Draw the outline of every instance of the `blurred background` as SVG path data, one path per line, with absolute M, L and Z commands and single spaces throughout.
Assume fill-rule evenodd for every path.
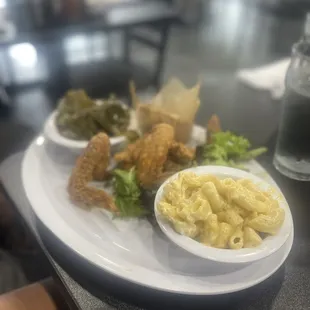
M 292 45 L 300 37 L 306 12 L 310 9 L 310 0 L 26 0 L 0 0 L 0 159 L 2 160 L 14 151 L 24 149 L 41 129 L 46 118 L 55 107 L 59 98 L 70 88 L 84 88 L 92 97 L 103 97 L 113 93 L 123 98 L 128 98 L 128 81 L 134 79 L 140 94 L 153 94 L 169 77 L 176 76 L 189 86 L 201 81 L 201 100 L 204 113 L 198 113 L 197 123 L 204 125 L 212 113 L 218 113 L 225 127 L 241 132 L 247 132 L 247 137 L 257 145 L 264 144 L 270 139 L 270 132 L 275 132 L 278 125 L 279 103 L 271 103 L 270 93 L 264 92 L 254 93 L 236 79 L 236 72 L 241 69 L 261 66 L 290 55 Z M 39 252 L 25 236 L 23 226 L 15 216 L 9 214 L 0 243 L 13 257 L 20 275 L 11 288 L 28 281 L 36 281 L 49 274 Z M 237 108 L 250 112 L 253 104 L 260 104 L 256 117 L 264 121 L 268 112 L 268 119 L 272 119 L 258 136 L 250 125 L 251 119 L 238 119 L 235 103 L 240 101 L 246 102 Z
M 235 71 L 241 68 L 262 65 L 290 54 L 291 45 L 300 36 L 302 24 L 306 11 L 310 6 L 310 1 L 304 0 L 144 0 L 1 0 L 0 27 L 0 69 L 1 83 L 9 97 L 10 104 L 18 120 L 36 130 L 40 130 L 43 121 L 60 96 L 69 88 L 84 88 L 92 96 L 99 97 L 114 93 L 125 97 L 128 93 L 128 79 L 135 79 L 139 90 L 151 90 L 158 87 L 171 76 L 176 76 L 189 85 L 200 79 L 207 86 L 220 85 L 234 76 Z M 6 103 L 7 99 L 3 95 L 2 102 Z

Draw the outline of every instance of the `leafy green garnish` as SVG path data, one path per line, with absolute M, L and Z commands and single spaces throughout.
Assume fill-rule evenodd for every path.
M 115 169 L 113 173 L 114 174 L 113 185 L 115 200 L 115 202 L 119 210 L 119 217 L 140 217 L 145 215 L 149 212 L 142 207 L 140 196 L 141 196 L 141 191 L 137 181 L 136 174 L 134 168 L 128 171 L 117 169 Z
M 210 144 L 206 144 L 203 148 L 203 164 L 208 165 L 217 165 L 228 166 L 241 169 L 245 169 L 242 165 L 238 164 L 238 162 L 252 159 L 262 154 L 267 151 L 267 148 L 260 148 L 252 150 L 249 150 L 251 146 L 250 142 L 246 138 L 242 136 L 238 136 L 229 131 L 221 132 L 212 134 L 212 141 Z
M 254 149 L 247 152 L 241 155 L 240 154 L 239 160 L 250 160 L 259 156 L 266 152 L 267 152 L 268 149 L 265 147 L 259 147 L 261 148 Z
M 212 140 L 213 144 L 217 146 L 222 148 L 226 153 L 228 158 L 231 157 L 237 157 L 246 152 L 251 146 L 249 140 L 241 136 L 238 136 L 229 131 L 222 131 L 212 135 Z

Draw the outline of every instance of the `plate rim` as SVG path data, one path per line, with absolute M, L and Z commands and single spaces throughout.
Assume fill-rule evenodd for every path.
M 286 248 L 281 259 L 276 265 L 273 270 L 254 280 L 246 283 L 239 284 L 228 289 L 219 289 L 215 291 L 195 291 L 189 288 L 178 288 L 177 285 L 173 286 L 167 280 L 166 283 L 162 283 L 145 281 L 147 275 L 161 278 L 159 277 L 159 273 L 146 268 L 137 266 L 137 272 L 126 273 L 126 268 L 121 268 L 116 264 L 105 258 L 97 257 L 95 251 L 81 251 L 81 243 L 86 244 L 91 250 L 97 248 L 92 244 L 86 240 L 72 241 L 75 240 L 69 237 L 72 233 L 76 235 L 75 231 L 67 225 L 63 225 L 64 220 L 57 223 L 57 228 L 47 220 L 42 208 L 42 202 L 39 197 L 38 192 L 38 187 L 31 185 L 27 178 L 29 174 L 33 176 L 39 171 L 39 161 L 34 155 L 36 146 L 38 148 L 37 137 L 34 142 L 31 143 L 24 156 L 22 164 L 22 180 L 26 195 L 34 211 L 42 222 L 60 241 L 64 243 L 73 251 L 89 263 L 123 280 L 127 281 L 153 289 L 174 294 L 178 294 L 194 296 L 207 296 L 231 293 L 243 290 L 254 286 L 268 278 L 278 270 L 284 262 L 289 254 L 293 244 L 294 230 L 292 232 L 288 240 L 284 245 Z M 138 279 L 136 275 L 142 270 L 145 273 L 144 269 L 149 271 Z M 35 167 L 28 165 L 30 159 L 33 164 L 34 162 Z M 62 230 L 66 231 L 68 233 L 62 234 Z M 103 260 L 105 264 L 101 264 Z M 42 143 L 42 135 L 41 138 L 41 145 Z M 265 169 L 260 166 L 263 170 Z

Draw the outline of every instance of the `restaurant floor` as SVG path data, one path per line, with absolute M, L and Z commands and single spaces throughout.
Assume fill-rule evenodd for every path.
M 163 76 L 164 81 L 174 75 L 189 85 L 196 83 L 198 78 L 202 82 L 201 97 L 201 105 L 208 105 L 207 114 L 198 113 L 197 122 L 203 125 L 219 102 L 235 100 L 242 94 L 247 91 L 246 87 L 238 84 L 234 77 L 236 69 L 259 66 L 289 56 L 292 44 L 297 41 L 301 33 L 303 17 L 291 10 L 287 12 L 272 12 L 255 6 L 254 2 L 237 0 L 228 1 L 224 0 L 205 1 L 202 21 L 196 25 L 174 27 L 171 32 Z M 20 86 L 11 88 L 10 93 L 12 100 L 10 109 L 0 108 L 0 161 L 16 150 L 25 149 L 31 140 L 41 129 L 45 119 L 54 107 L 57 94 L 40 85 L 31 87 L 23 87 L 29 78 L 41 77 L 46 74 L 44 64 L 44 54 L 40 48 L 36 50 L 24 45 L 28 53 L 35 55 L 37 60 L 36 64 L 28 65 L 22 64 L 18 57 L 13 57 L 12 61 L 13 69 L 13 82 Z M 68 65 L 73 67 L 80 64 L 94 63 L 99 65 L 107 53 L 106 49 L 116 57 L 119 50 L 120 37 L 117 33 L 108 38 L 101 34 L 97 34 L 97 39 L 81 35 L 66 39 Z M 27 269 L 28 277 L 31 281 L 46 276 L 47 272 L 43 267 L 40 271 L 33 267 L 38 263 L 30 263 L 29 257 L 15 256 L 22 267 Z M 153 55 L 146 49 L 137 46 L 134 51 L 134 59 L 146 65 L 151 65 Z M 92 58 L 88 53 L 89 40 L 98 40 L 98 53 Z M 225 109 L 220 117 L 228 129 L 232 121 L 229 117 L 229 104 Z M 226 93 L 221 91 L 222 84 L 234 89 L 235 98 L 228 98 Z M 267 138 L 262 131 L 261 138 L 254 142 L 258 144 L 266 142 Z M 265 126 L 277 126 L 277 118 L 274 123 Z M 40 254 L 33 254 L 41 261 Z M 243 126 L 240 122 L 240 127 L 233 129 L 237 131 Z M 269 96 L 265 92 L 260 96 Z M 21 270 L 20 278 L 24 277 Z M 109 45 L 113 42 L 113 49 Z M 251 131 L 248 136 L 251 140 Z

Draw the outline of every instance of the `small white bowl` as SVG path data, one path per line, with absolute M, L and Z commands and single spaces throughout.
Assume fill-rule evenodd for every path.
M 256 261 L 265 258 L 278 250 L 287 240 L 293 228 L 293 222 L 291 213 L 288 205 L 283 195 L 279 202 L 281 208 L 285 209 L 285 221 L 276 236 L 269 236 L 264 240 L 260 246 L 253 248 L 247 248 L 238 250 L 226 249 L 218 249 L 204 245 L 190 238 L 177 233 L 172 227 L 170 223 L 161 215 L 157 209 L 157 205 L 161 201 L 163 194 L 163 190 L 167 183 L 177 178 L 179 173 L 177 173 L 164 182 L 159 189 L 155 198 L 154 208 L 156 219 L 161 229 L 170 240 L 185 250 L 197 256 L 214 261 L 225 263 L 247 263 Z M 240 170 L 227 167 L 217 166 L 201 166 L 184 170 L 193 172 L 198 175 L 211 174 L 221 178 L 229 178 L 237 179 L 244 178 L 252 180 L 255 183 L 263 190 L 274 187 L 261 179 L 250 173 Z M 281 194 L 280 188 L 275 189 Z
M 85 140 L 76 140 L 70 139 L 65 137 L 60 134 L 56 125 L 55 119 L 57 114 L 57 111 L 53 111 L 46 121 L 44 127 L 44 134 L 48 139 L 54 143 L 72 150 L 79 150 L 77 151 L 83 150 L 87 146 L 89 141 Z M 116 147 L 118 145 L 125 142 L 126 140 L 125 136 L 121 136 L 117 137 L 112 137 L 110 138 L 110 142 L 112 149 Z

